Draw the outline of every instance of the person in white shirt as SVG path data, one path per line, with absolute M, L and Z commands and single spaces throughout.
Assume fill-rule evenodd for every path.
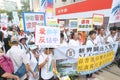
M 90 31 L 89 34 L 89 36 L 87 40 L 86 45 L 95 46 L 96 45 L 95 41 L 96 37 L 96 31 L 92 30 L 94 31 Z M 89 80 L 89 78 L 96 78 L 92 76 L 92 72 L 91 74 L 87 74 L 86 76 L 86 80 Z
M 68 45 L 66 41 L 64 39 L 64 34 L 62 33 L 60 33 L 60 46 L 58 47 L 67 47 Z
M 27 72 L 28 70 L 26 59 L 25 55 L 26 57 L 26 55 L 23 50 L 21 50 L 18 46 L 18 37 L 17 36 L 13 36 L 12 38 L 11 36 L 11 41 L 13 45 L 12 46 L 9 50 L 8 50 L 6 55 L 10 57 L 13 62 L 14 66 L 14 72 L 15 72 L 19 69 L 23 62 L 25 64 L 26 70 Z M 22 80 L 23 80 L 27 77 L 28 77 L 28 74 L 26 72 L 27 76 L 26 77 L 26 75 L 23 76 L 19 79 Z
M 27 55 L 27 57 L 29 60 L 28 59 L 29 63 L 28 61 L 29 67 L 29 72 L 30 76 L 29 74 L 29 80 L 38 80 L 39 76 L 39 73 L 37 69 L 38 69 L 38 59 L 39 55 L 36 53 L 37 47 L 35 44 L 31 44 L 33 45 L 29 45 L 30 51 Z
M 54 80 L 54 74 L 52 70 L 53 69 L 58 70 L 56 69 L 56 65 L 53 55 L 53 48 L 45 48 L 44 52 L 40 54 L 42 55 L 39 56 L 39 68 L 41 68 L 41 76 L 43 80 Z
M 81 45 L 78 37 L 78 32 L 73 32 L 71 37 L 73 38 L 69 40 L 69 46 L 75 46 L 73 47 L 80 46 Z
M 112 43 L 116 41 L 117 40 L 116 31 L 117 30 L 111 30 L 111 34 L 110 35 L 107 39 L 108 44 L 109 43 Z
M 104 28 L 100 28 L 100 34 L 98 35 L 97 36 L 95 40 L 96 40 L 98 46 L 99 43 L 101 45 L 102 44 L 106 44 L 106 36 Z
M 92 46 L 96 45 L 95 41 L 96 37 L 96 33 L 93 29 L 93 31 L 90 31 L 89 34 L 88 38 L 86 42 L 86 45 L 91 45 Z

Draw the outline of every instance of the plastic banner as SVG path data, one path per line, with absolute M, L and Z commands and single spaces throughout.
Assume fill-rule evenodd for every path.
M 114 57 L 116 53 L 118 47 L 118 43 L 112 43 L 114 44 L 110 44 L 95 46 L 87 46 L 71 47 L 64 47 L 56 48 L 54 51 L 54 56 L 56 60 L 57 68 L 58 72 L 63 76 L 68 75 L 80 75 L 78 74 L 84 75 L 96 72 L 97 70 L 101 70 L 100 69 L 105 67 L 111 63 L 114 59 Z

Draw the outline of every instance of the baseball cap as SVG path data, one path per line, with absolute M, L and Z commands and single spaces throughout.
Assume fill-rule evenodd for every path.
M 18 42 L 19 41 L 17 36 L 12 36 L 11 38 L 11 42 L 15 41 Z
M 32 50 L 37 49 L 37 46 L 33 44 L 34 45 L 29 45 L 29 48 Z

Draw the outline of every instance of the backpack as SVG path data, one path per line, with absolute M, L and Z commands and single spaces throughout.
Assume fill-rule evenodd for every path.
M 0 57 L 0 66 L 4 71 L 12 74 L 13 72 L 14 74 L 14 68 L 12 60 L 8 57 L 4 55 L 3 55 L 1 56 Z

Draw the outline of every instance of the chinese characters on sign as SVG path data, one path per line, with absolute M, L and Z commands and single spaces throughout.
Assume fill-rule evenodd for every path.
M 60 43 L 60 29 L 57 27 L 51 27 L 41 26 L 37 26 L 35 29 L 35 43 L 36 45 L 40 45 L 42 47 L 55 47 L 59 45 Z
M 69 24 L 70 28 L 77 28 L 77 20 L 69 20 Z
M 59 25 L 57 19 L 46 19 L 46 25 L 52 27 L 59 27 Z
M 31 13 L 23 13 L 23 17 L 24 27 L 24 31 L 26 32 L 30 31 L 28 32 L 34 32 L 34 27 L 35 29 L 36 25 L 43 26 L 45 25 L 45 17 L 44 13 L 41 13 L 33 12 Z
M 104 20 L 104 15 L 100 14 L 93 14 L 93 23 L 94 25 L 103 26 L 104 22 L 103 24 Z
M 92 19 L 78 19 L 78 31 L 89 31 L 93 28 L 93 24 Z
M 110 64 L 111 64 L 114 59 L 114 57 L 116 54 L 116 52 L 118 48 L 118 43 L 116 42 L 117 43 L 109 44 L 102 45 L 96 46 L 90 46 L 86 45 L 74 47 L 68 46 L 70 47 L 59 47 L 54 50 L 54 53 L 57 53 L 53 55 L 56 60 L 57 69 L 58 71 L 62 76 L 67 75 L 76 75 L 81 74 L 79 75 L 84 75 L 88 74 L 93 73 L 105 67 Z

